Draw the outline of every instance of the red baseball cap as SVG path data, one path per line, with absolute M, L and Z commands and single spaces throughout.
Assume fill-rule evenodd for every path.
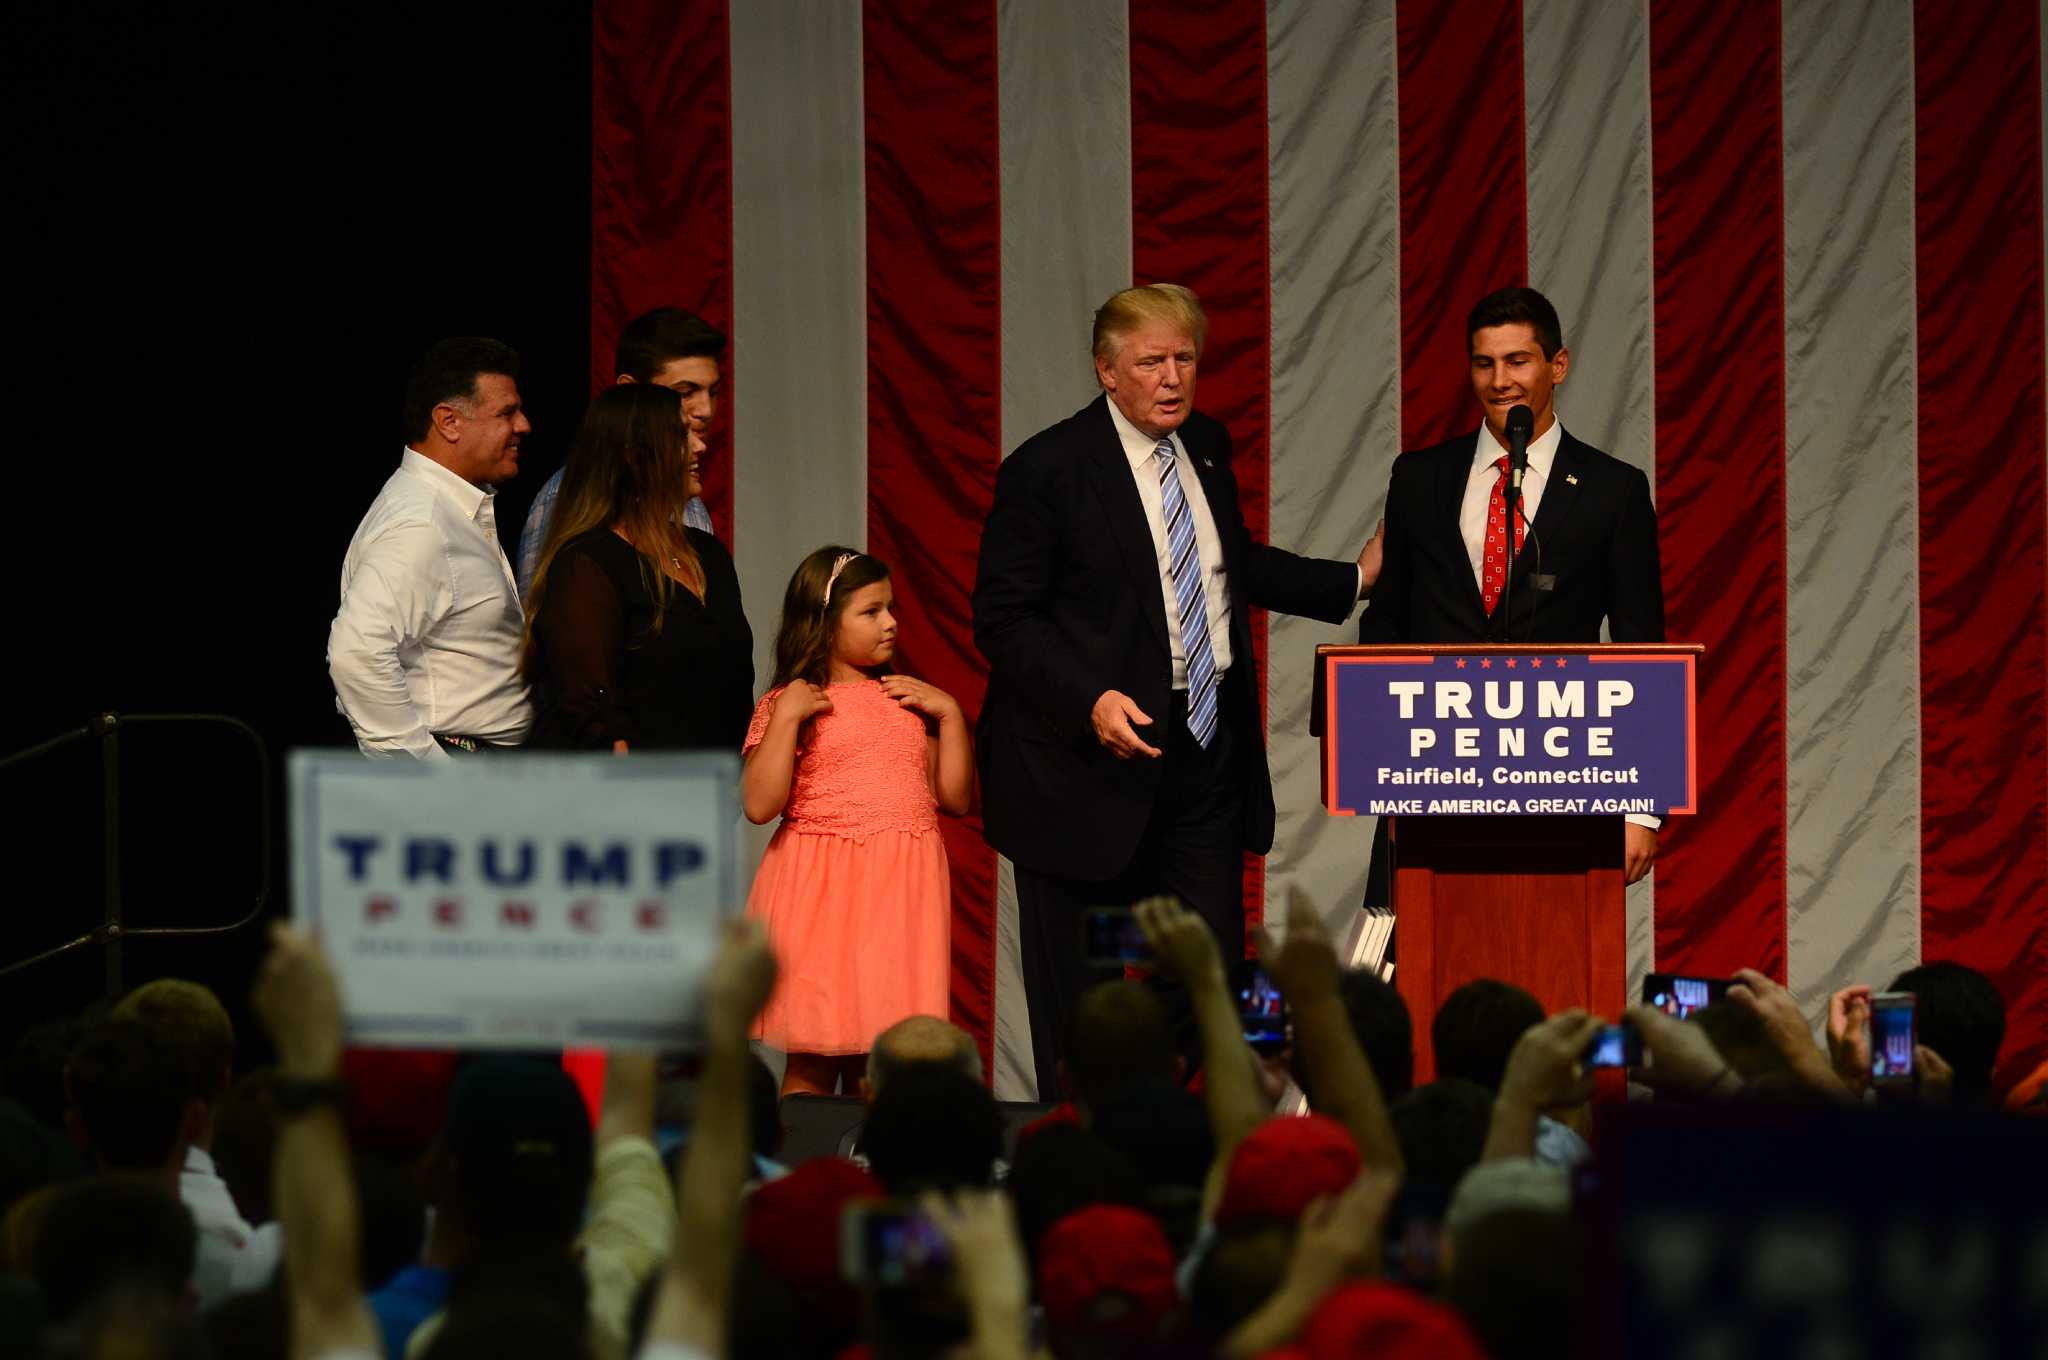
M 883 1187 L 870 1173 L 846 1158 L 817 1158 L 803 1163 L 786 1175 L 757 1187 L 750 1199 L 745 1229 L 745 1247 L 778 1279 L 800 1293 L 824 1295 L 841 1287 L 839 1217 L 850 1202 L 883 1196 Z
M 1258 1219 L 1296 1221 L 1314 1199 L 1343 1192 L 1359 1174 L 1361 1161 L 1350 1132 L 1328 1116 L 1311 1114 L 1299 1117 L 1279 1117 L 1266 1120 L 1245 1139 L 1232 1158 L 1215 1220 L 1218 1228 Z
M 1447 1306 L 1392 1283 L 1360 1281 L 1340 1286 L 1322 1299 L 1298 1341 L 1295 1351 L 1307 1360 L 1347 1360 L 1351 1357 L 1426 1357 L 1430 1360 L 1486 1360 L 1486 1352 L 1460 1315 Z
M 1039 1244 L 1038 1291 L 1050 1329 L 1066 1335 L 1144 1335 L 1152 1333 L 1178 1303 L 1174 1257 L 1163 1230 L 1151 1216 L 1127 1206 L 1091 1205 L 1064 1216 L 1046 1231 Z M 1123 1296 L 1130 1306 L 1112 1319 L 1095 1315 L 1098 1301 L 1111 1294 Z

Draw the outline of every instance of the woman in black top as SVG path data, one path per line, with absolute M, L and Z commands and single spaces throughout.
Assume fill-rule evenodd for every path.
M 697 462 L 704 445 L 687 427 L 675 393 L 651 384 L 621 384 L 600 393 L 584 417 L 566 464 L 561 489 L 530 592 L 524 666 L 539 708 L 529 745 L 562 749 L 663 750 L 740 750 L 753 706 L 753 644 L 732 559 L 715 537 L 685 526 L 682 511 L 688 498 L 701 493 Z

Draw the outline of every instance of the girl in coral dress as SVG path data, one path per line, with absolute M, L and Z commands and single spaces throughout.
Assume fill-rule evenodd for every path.
M 874 1035 L 912 1014 L 946 1014 L 948 1006 L 950 898 L 948 864 L 935 814 L 968 812 L 975 784 L 971 738 L 959 703 L 932 685 L 891 671 L 896 637 L 895 600 L 886 564 L 850 549 L 830 545 L 807 556 L 788 584 L 776 646 L 774 684 L 755 709 L 743 749 L 745 813 L 758 825 L 782 816 L 755 879 L 747 910 L 764 921 L 781 962 L 779 983 L 757 1026 L 756 1036 L 789 1055 L 783 1092 L 832 1093 L 842 1079 L 852 1091 Z

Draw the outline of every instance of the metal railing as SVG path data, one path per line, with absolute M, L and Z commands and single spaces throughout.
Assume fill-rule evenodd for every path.
M 102 712 L 85 725 L 0 758 L 0 772 L 81 742 L 98 740 L 102 767 L 103 837 L 103 922 L 86 933 L 29 957 L 0 966 L 0 978 L 96 943 L 105 949 L 106 992 L 111 998 L 122 993 L 125 944 L 130 938 L 219 935 L 238 930 L 257 920 L 268 904 L 272 890 L 273 773 L 268 745 L 253 726 L 228 715 L 197 713 L 129 714 Z M 246 736 L 255 757 L 258 797 L 257 857 L 259 869 L 255 900 L 243 917 L 227 924 L 201 926 L 131 927 L 127 924 L 122 855 L 121 762 L 121 733 L 131 726 L 179 725 L 221 725 Z

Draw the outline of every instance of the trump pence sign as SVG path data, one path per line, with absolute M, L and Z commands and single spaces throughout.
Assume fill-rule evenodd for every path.
M 689 1046 L 701 1037 L 701 989 L 724 920 L 737 909 L 738 760 L 727 754 L 641 755 L 503 754 L 429 765 L 298 751 L 291 760 L 295 918 L 319 935 L 339 975 L 351 1042 L 392 1047 Z
M 1324 802 L 1337 815 L 1511 815 L 1686 814 L 1694 811 L 1694 679 L 1697 648 L 1667 650 L 1616 648 L 1424 653 L 1409 649 L 1332 648 L 1324 651 Z

